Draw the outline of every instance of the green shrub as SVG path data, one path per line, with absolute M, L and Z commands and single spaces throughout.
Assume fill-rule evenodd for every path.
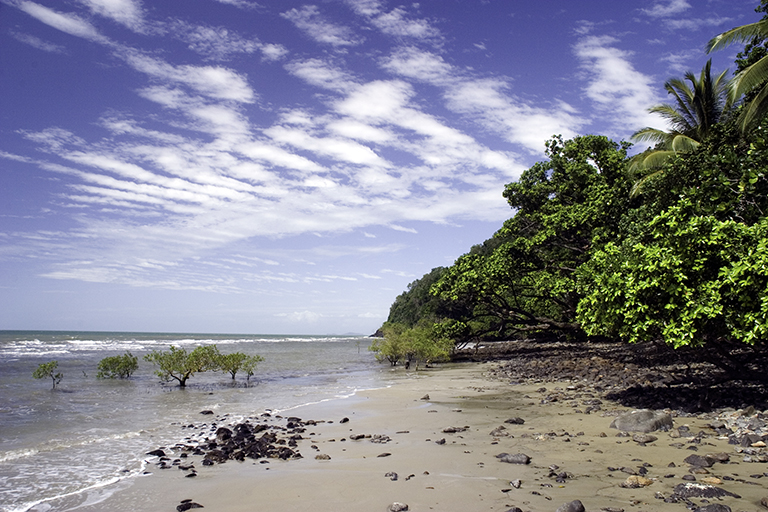
M 63 377 L 63 374 L 60 372 L 56 372 L 58 365 L 58 361 L 51 361 L 47 363 L 41 363 L 32 375 L 35 379 L 51 378 L 53 383 L 52 388 L 53 390 L 59 384 Z
M 97 378 L 103 379 L 108 378 L 112 379 L 117 378 L 129 378 L 138 368 L 138 358 L 134 356 L 127 350 L 126 353 L 120 356 L 113 356 L 104 358 L 99 362 L 98 369 Z

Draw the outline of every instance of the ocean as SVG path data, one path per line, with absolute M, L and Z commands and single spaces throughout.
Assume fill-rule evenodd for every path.
M 208 409 L 218 414 L 228 413 L 233 421 L 267 411 L 278 413 L 306 404 L 349 397 L 357 390 L 379 388 L 391 384 L 389 366 L 377 363 L 369 349 L 369 337 L 125 333 L 0 331 L 0 512 L 63 510 L 56 503 L 86 503 L 89 493 L 122 479 L 134 478 L 145 470 L 145 453 L 160 446 L 180 442 L 185 436 L 183 425 L 202 422 L 200 412 Z M 196 346 L 215 344 L 221 353 L 242 352 L 264 357 L 250 380 L 239 374 L 233 383 L 230 375 L 214 371 L 194 375 L 182 389 L 174 382 L 164 383 L 154 374 L 155 366 L 142 360 L 152 350 L 165 350 L 172 345 L 190 350 Z M 96 379 L 98 362 L 106 356 L 123 355 L 127 350 L 139 358 L 139 370 L 129 379 Z M 33 379 L 32 374 L 40 363 L 56 360 L 64 380 L 53 390 L 51 379 Z

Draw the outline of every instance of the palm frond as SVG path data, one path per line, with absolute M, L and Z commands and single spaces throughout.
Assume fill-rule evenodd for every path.
M 630 140 L 640 142 L 650 142 L 658 144 L 668 144 L 670 140 L 670 136 L 669 133 L 659 129 L 647 127 L 637 131 L 630 136 Z
M 768 58 L 763 57 L 759 60 L 736 75 L 731 85 L 735 88 L 735 96 L 739 97 L 747 93 L 757 86 L 768 80 Z
M 709 41 L 705 47 L 707 53 L 724 48 L 734 43 L 751 41 L 754 37 L 763 37 L 768 36 L 768 20 L 762 20 L 758 22 L 737 27 L 716 36 Z
M 692 151 L 698 147 L 700 143 L 692 138 L 683 134 L 678 134 L 673 137 L 671 145 L 672 149 L 675 153 L 686 152 Z
M 768 84 L 766 84 L 752 100 L 747 104 L 745 109 L 741 112 L 741 124 L 742 132 L 746 132 L 755 122 L 763 118 L 768 111 Z

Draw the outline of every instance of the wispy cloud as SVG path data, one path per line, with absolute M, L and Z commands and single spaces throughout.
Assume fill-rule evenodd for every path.
M 603 116 L 611 120 L 619 134 L 626 133 L 628 125 L 632 131 L 654 123 L 655 118 L 647 112 L 647 108 L 659 102 L 654 88 L 655 80 L 635 69 L 631 62 L 631 53 L 617 48 L 618 39 L 608 36 L 588 36 L 578 41 L 574 48 L 574 53 L 581 62 L 586 84 L 585 93 L 595 104 Z
M 78 0 L 83 4 L 87 6 L 93 13 L 109 18 L 133 30 L 139 31 L 143 31 L 144 19 L 141 4 L 138 0 Z
M 301 30 L 317 42 L 338 47 L 351 46 L 355 46 L 361 43 L 362 39 L 354 34 L 350 28 L 332 23 L 322 16 L 319 10 L 316 6 L 307 5 L 298 9 L 294 8 L 282 14 L 282 16 L 289 20 Z
M 687 0 L 670 0 L 666 3 L 658 2 L 648 9 L 641 9 L 641 12 L 649 16 L 658 18 L 663 17 L 667 17 L 677 15 L 691 8 L 691 6 Z
M 74 36 L 101 43 L 110 43 L 109 39 L 103 35 L 92 25 L 87 21 L 80 17 L 74 14 L 60 12 L 30 1 L 24 0 L 9 0 L 14 5 L 23 11 L 47 25 Z
M 11 34 L 14 38 L 21 42 L 29 45 L 40 50 L 45 51 L 50 53 L 65 54 L 66 50 L 63 46 L 57 45 L 43 40 L 35 36 L 28 34 L 12 31 Z

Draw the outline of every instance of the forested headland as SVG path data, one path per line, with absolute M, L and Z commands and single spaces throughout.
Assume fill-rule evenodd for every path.
M 567 140 L 555 135 L 546 144 L 546 159 L 526 170 L 517 182 L 507 184 L 503 192 L 512 214 L 491 238 L 472 247 L 450 267 L 438 267 L 414 282 L 393 303 L 381 337 L 371 345 L 379 358 L 395 364 L 415 361 L 416 365 L 447 358 L 457 349 L 504 340 L 560 339 L 576 342 L 593 340 L 638 343 L 659 343 L 706 358 L 734 378 L 764 380 L 768 337 L 768 40 L 768 14 L 760 21 L 735 28 L 713 38 L 706 47 L 707 53 L 743 43 L 734 71 L 712 71 L 710 62 L 703 63 L 701 70 L 665 82 L 670 102 L 649 109 L 658 115 L 659 127 L 639 127 L 627 143 L 599 135 L 583 135 Z M 632 156 L 633 143 L 651 147 Z M 768 13 L 768 0 L 762 0 L 756 12 Z

